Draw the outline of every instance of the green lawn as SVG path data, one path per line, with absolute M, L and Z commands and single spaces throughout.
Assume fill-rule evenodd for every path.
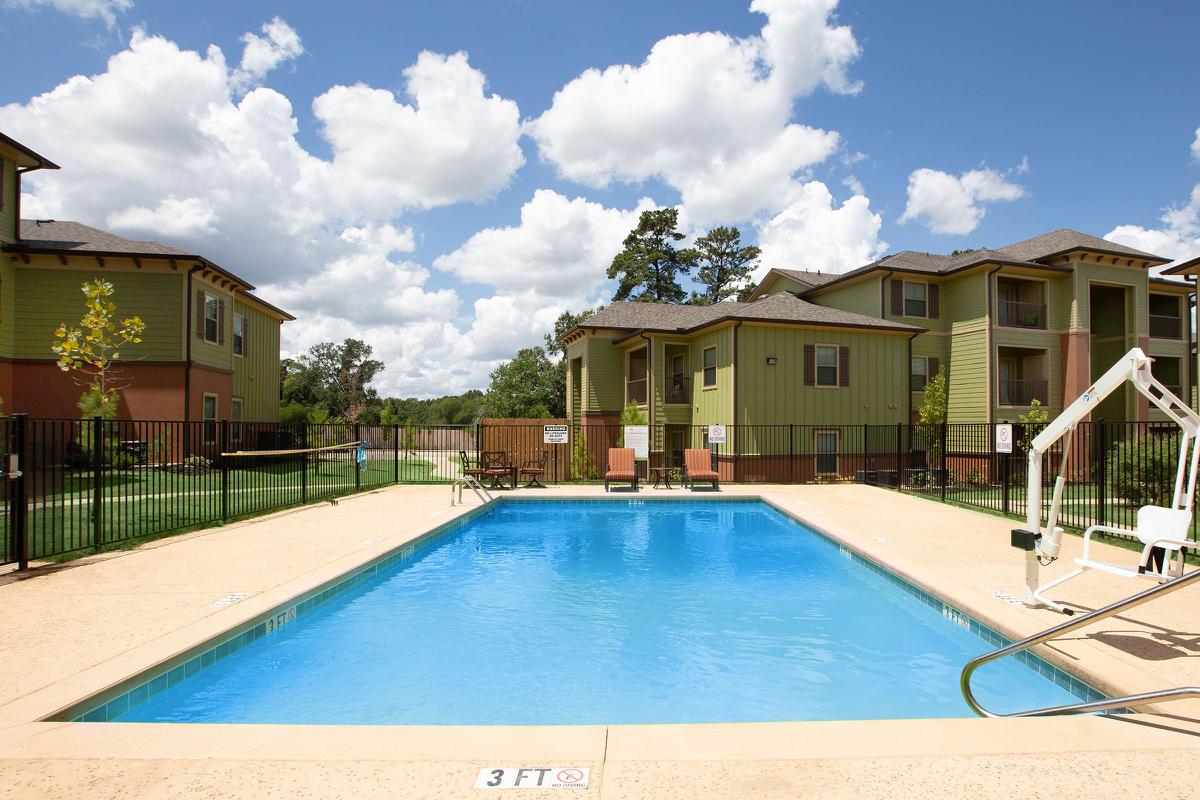
M 248 517 L 299 504 L 335 498 L 355 491 L 356 465 L 340 461 L 312 463 L 303 473 L 298 465 L 265 464 L 229 470 L 227 496 L 223 489 L 220 470 L 189 474 L 152 468 L 110 472 L 103 477 L 99 549 L 129 546 L 170 533 L 221 524 L 223 498 L 227 497 L 226 519 Z M 49 486 L 38 480 L 39 495 L 32 501 L 27 520 L 33 558 L 39 558 L 71 552 L 77 555 L 97 548 L 91 472 L 81 471 L 67 476 L 60 485 Z M 397 467 L 390 459 L 370 461 L 358 472 L 358 489 L 363 490 L 393 484 Z M 399 461 L 400 483 L 447 483 L 450 479 L 436 474 L 433 462 L 410 458 Z M 302 498 L 301 483 L 307 484 Z

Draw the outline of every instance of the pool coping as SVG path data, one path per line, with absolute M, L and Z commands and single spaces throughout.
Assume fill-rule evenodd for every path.
M 481 506 L 474 506 L 452 519 L 416 535 L 327 580 L 303 590 L 176 653 L 40 718 L 38 722 L 113 724 L 116 717 L 227 656 L 289 624 L 319 606 L 385 571 L 412 558 L 419 550 L 447 536 L 494 509 L 511 504 L 559 502 L 662 504 L 691 502 L 760 503 L 819 536 L 849 558 L 941 614 L 951 623 L 970 632 L 992 647 L 1001 647 L 1021 637 L 1004 634 L 993 622 L 978 619 L 982 615 L 964 610 L 956 603 L 893 566 L 883 564 L 846 541 L 761 494 L 707 494 L 653 497 L 599 495 L 501 496 Z M 1109 697 L 1087 680 L 1042 655 L 1027 651 L 1015 656 L 1022 664 L 1084 701 Z M 779 720 L 799 724 L 811 721 Z M 555 725 L 550 727 L 577 727 L 572 725 Z M 396 727 L 412 727 L 399 722 Z

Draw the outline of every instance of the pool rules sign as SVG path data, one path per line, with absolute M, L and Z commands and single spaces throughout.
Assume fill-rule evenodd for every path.
M 590 768 L 568 767 L 487 767 L 480 770 L 474 788 L 479 789 L 508 789 L 587 788 L 590 774 Z

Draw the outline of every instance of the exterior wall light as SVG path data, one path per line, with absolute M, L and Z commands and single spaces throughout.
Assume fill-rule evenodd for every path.
M 766 361 L 767 365 L 777 365 L 777 358 L 773 356 L 767 356 Z

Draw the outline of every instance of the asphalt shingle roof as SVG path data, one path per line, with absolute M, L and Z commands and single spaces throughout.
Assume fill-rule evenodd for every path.
M 169 257 L 185 257 L 191 255 L 181 250 L 158 243 L 132 240 L 73 221 L 41 220 L 31 220 L 21 219 L 20 224 L 21 247 L 29 250 L 68 251 L 107 253 L 126 253 L 140 255 L 153 255 Z
M 914 326 L 810 303 L 788 293 L 780 293 L 749 303 L 725 302 L 707 306 L 699 306 L 636 302 L 615 302 L 588 320 L 585 325 L 590 327 L 656 331 L 688 331 L 723 320 L 757 320 L 846 327 L 875 328 L 886 330 L 908 330 L 914 332 L 923 330 Z
M 821 285 L 840 277 L 837 273 L 826 273 L 803 270 L 799 270 L 776 268 L 773 271 L 811 286 Z
M 1012 258 L 1031 261 L 1077 249 L 1082 249 L 1124 255 L 1166 263 L 1172 260 L 1074 230 L 1064 228 L 999 248 L 999 251 L 1007 254 Z

